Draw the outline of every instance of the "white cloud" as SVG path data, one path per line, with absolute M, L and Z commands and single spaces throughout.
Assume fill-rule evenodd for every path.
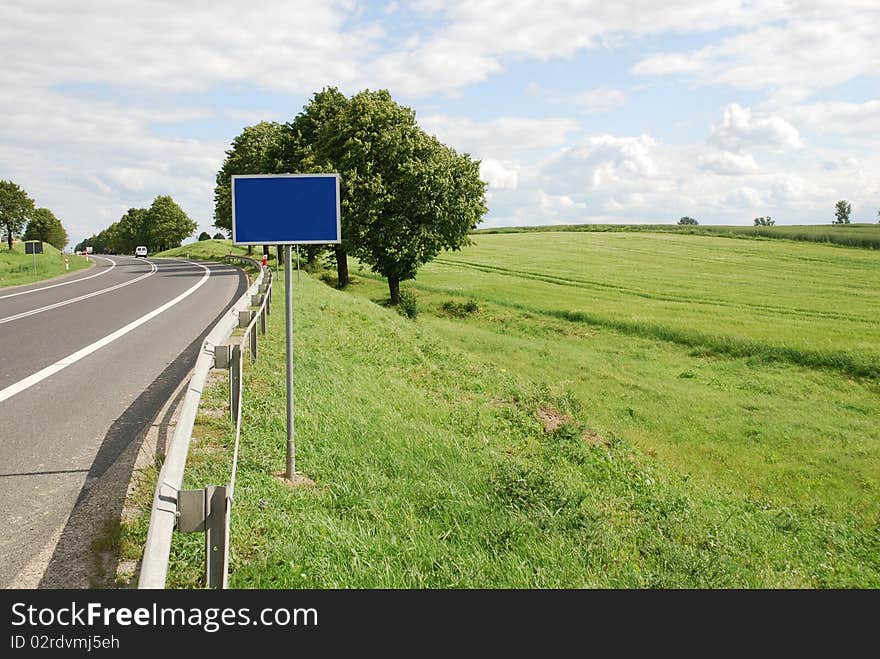
M 602 88 L 598 88 L 581 93 L 574 97 L 574 103 L 585 113 L 607 112 L 615 109 L 621 106 L 625 103 L 626 96 L 622 91 L 614 89 Z
M 752 28 L 693 51 L 655 53 L 644 58 L 632 67 L 632 73 L 643 75 L 675 75 L 694 79 L 704 84 L 724 84 L 746 89 L 766 89 L 772 91 L 772 101 L 779 106 L 801 100 L 818 90 L 833 87 L 863 75 L 874 75 L 880 68 L 880 49 L 876 44 L 876 28 L 880 18 L 877 2 L 857 0 L 842 2 L 804 0 L 777 4 L 775 13 L 772 3 L 754 3 L 755 8 L 763 6 L 765 24 L 756 23 Z
M 759 170 L 752 154 L 739 154 L 726 151 L 721 151 L 700 155 L 697 160 L 699 168 L 723 175 L 740 175 L 753 173 Z
M 560 118 L 533 119 L 517 117 L 503 117 L 487 121 L 476 121 L 463 117 L 451 117 L 443 115 L 432 115 L 417 118 L 419 123 L 427 132 L 434 134 L 444 143 L 460 151 L 468 152 L 479 158 L 503 159 L 527 151 L 556 147 L 566 142 L 568 135 L 579 129 L 579 124 L 572 119 Z
M 803 144 L 797 129 L 780 116 L 754 116 L 750 108 L 744 108 L 734 102 L 724 108 L 722 121 L 713 127 L 709 142 L 725 150 L 734 151 L 755 148 L 764 148 L 781 150 L 802 148 Z
M 834 133 L 861 139 L 867 138 L 876 140 L 880 138 L 880 98 L 862 103 L 834 102 L 817 103 L 795 107 L 790 111 L 794 120 L 805 125 L 817 133 L 822 134 Z
M 565 147 L 544 161 L 540 171 L 548 190 L 559 191 L 564 182 L 573 182 L 580 192 L 588 189 L 595 190 L 640 184 L 657 173 L 656 155 L 657 143 L 649 134 L 632 137 L 620 137 L 605 134 L 588 137 L 577 146 Z
M 512 190 L 517 188 L 519 179 L 518 168 L 494 159 L 483 159 L 480 164 L 480 175 L 483 180 L 486 181 L 490 189 L 507 189 Z

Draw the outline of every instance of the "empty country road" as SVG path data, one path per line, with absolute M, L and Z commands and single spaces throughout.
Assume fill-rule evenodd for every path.
M 96 267 L 68 278 L 0 291 L 0 555 L 0 588 L 107 586 L 96 579 L 114 566 L 97 567 L 99 555 L 92 542 L 107 535 L 119 517 L 139 443 L 165 403 L 192 369 L 203 337 L 247 287 L 245 273 L 227 264 L 95 255 Z

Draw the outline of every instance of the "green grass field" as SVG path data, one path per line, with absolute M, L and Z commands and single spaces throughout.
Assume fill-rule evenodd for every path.
M 361 272 L 348 291 L 336 291 L 304 273 L 295 289 L 297 467 L 316 481 L 316 487 L 290 490 L 274 478 L 284 465 L 283 317 L 280 287 L 259 361 L 246 372 L 245 424 L 232 525 L 232 588 L 683 587 L 880 588 L 880 384 L 876 371 L 877 303 L 878 253 L 780 241 L 741 242 L 701 236 L 549 233 L 476 236 L 475 245 L 425 267 L 411 285 L 422 311 L 414 322 L 385 307 L 386 283 Z M 228 481 L 232 429 L 224 415 L 226 384 L 221 380 L 207 388 L 187 473 L 189 488 Z M 170 586 L 200 587 L 204 538 L 195 534 L 175 536 Z M 142 514 L 123 528 L 123 555 L 138 559 L 147 520 Z M 147 472 L 139 496 L 148 507 L 153 485 Z
M 871 249 L 880 249 L 880 224 L 854 223 L 847 225 L 796 225 L 761 227 L 757 226 L 718 226 L 712 225 L 690 226 L 680 226 L 672 224 L 658 225 L 607 225 L 599 224 L 553 225 L 533 227 L 512 227 L 476 230 L 475 234 L 555 232 L 644 232 L 655 233 L 662 232 L 691 235 L 714 235 L 731 238 L 772 239 L 782 239 L 811 242 L 816 242 Z
M 70 272 L 89 267 L 90 261 L 80 255 L 65 255 L 50 244 L 43 243 L 44 253 L 36 255 L 26 254 L 24 244 L 16 241 L 13 245 L 13 251 L 9 251 L 5 242 L 0 247 L 0 288 L 27 284 L 51 278 L 68 272 L 65 268 L 65 256 L 69 262 Z M 36 275 L 34 269 L 34 261 L 36 261 Z

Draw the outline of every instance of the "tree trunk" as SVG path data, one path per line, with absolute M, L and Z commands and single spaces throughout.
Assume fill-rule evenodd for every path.
M 252 255 L 253 253 L 253 247 L 252 245 L 248 245 L 247 248 L 247 253 L 248 255 Z
M 340 244 L 334 247 L 337 264 L 337 268 L 338 280 L 337 284 L 338 288 L 343 288 L 347 286 L 350 280 L 347 259 L 347 254 L 345 249 Z
M 281 245 L 276 245 L 276 250 L 277 262 L 279 265 L 283 263 L 283 246 Z
M 10 251 L 12 250 L 13 238 L 12 232 L 10 229 L 7 233 L 7 239 L 8 247 Z
M 400 300 L 400 280 L 394 277 L 388 277 L 388 282 L 391 300 L 391 304 L 395 306 L 399 304 Z

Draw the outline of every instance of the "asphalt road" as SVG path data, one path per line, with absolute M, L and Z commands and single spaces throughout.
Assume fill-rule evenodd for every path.
M 220 316 L 246 289 L 247 281 L 241 270 L 225 264 L 95 255 L 96 266 L 66 278 L 0 291 L 0 587 L 95 587 L 96 549 L 90 540 L 104 536 L 121 511 L 137 444 L 194 364 L 201 341 Z M 100 505 L 88 505 L 93 489 L 102 491 Z

